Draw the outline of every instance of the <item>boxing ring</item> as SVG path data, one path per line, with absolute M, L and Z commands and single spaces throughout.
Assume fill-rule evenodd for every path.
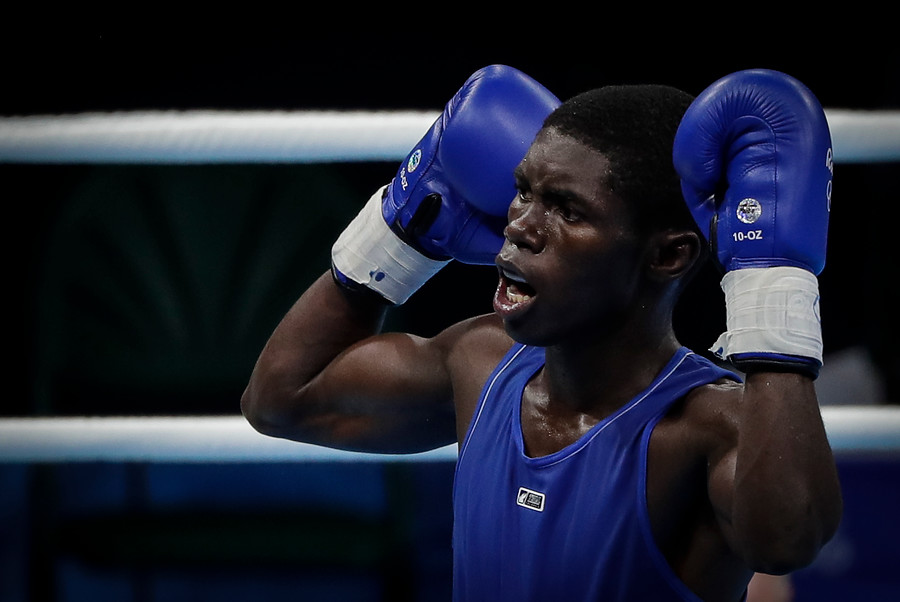
M 399 161 L 435 119 L 439 111 L 300 111 L 296 112 L 146 111 L 0 117 L 0 163 L 29 164 L 106 164 L 314 163 L 333 162 Z M 238 415 L 221 417 L 107 418 L 51 418 L 0 419 L 0 462 L 59 462 L 85 460 L 126 461 L 319 461 L 450 461 L 456 457 L 453 446 L 414 456 L 370 456 L 275 440 L 256 434 Z M 900 161 L 900 111 L 825 110 L 832 133 L 835 163 L 875 163 Z M 823 413 L 832 443 L 837 453 L 900 452 L 900 407 L 825 407 Z
M 302 503 L 337 473 L 354 492 L 328 504 L 352 508 L 351 514 L 369 516 L 390 503 L 367 500 L 365 494 L 377 499 L 383 473 L 415 483 L 440 481 L 440 492 L 451 478 L 457 451 L 455 444 L 418 454 L 390 455 L 348 452 L 268 437 L 258 433 L 238 414 L 215 416 L 64 416 L 0 417 L 0 520 L 4 517 L 3 491 L 33 488 L 32 481 L 53 481 L 41 470 L 59 471 L 55 488 L 70 482 L 78 500 L 89 495 L 83 483 L 103 485 L 100 489 L 130 491 L 138 481 L 146 493 L 151 483 L 178 482 L 197 496 L 214 481 L 221 486 L 205 496 L 233 496 L 246 505 L 239 483 L 253 483 L 266 489 L 278 503 Z M 0 117 L 0 164 L 69 165 L 180 165 L 400 161 L 438 115 L 438 111 L 391 112 L 308 112 L 148 111 Z M 829 440 L 841 464 L 891 468 L 875 478 L 892 478 L 900 464 L 900 405 L 824 405 L 821 410 Z M 891 163 L 900 161 L 900 111 L 825 110 L 833 136 L 835 163 Z M 844 569 L 851 554 L 862 555 L 853 542 L 838 537 L 822 557 L 823 568 L 815 577 Z M 47 518 L 57 511 L 49 500 L 13 493 L 12 507 Z M 25 542 L 30 535 L 15 521 L 0 521 L 0 539 Z M 274 539 L 296 537 L 293 516 L 267 531 Z M 79 583 L 95 575 L 70 563 L 48 569 L 77 577 Z M 212 574 L 217 599 L 226 601 L 230 574 Z M 219 530 L 225 532 L 250 520 L 244 517 L 222 519 Z M 379 599 L 365 583 L 351 599 Z M 445 579 L 444 565 L 427 567 L 437 583 Z M 0 571 L 0 594 L 25 588 L 19 582 L 5 588 Z M 299 587 L 290 582 L 281 597 L 294 597 Z M 431 511 L 444 513 L 449 502 L 444 496 Z M 355 530 L 361 528 L 349 514 L 342 520 Z M 327 549 L 331 543 L 315 539 L 309 546 Z M 439 531 L 440 546 L 449 542 L 449 532 Z M 409 502 L 391 511 L 394 515 L 409 511 Z M 272 485 L 272 479 L 291 479 L 291 485 Z M 156 497 L 175 496 L 168 485 Z M 405 515 L 392 528 L 402 530 L 408 519 Z M 415 559 L 421 565 L 430 562 L 427 552 Z M 113 532 L 121 526 L 112 521 L 103 528 Z M 894 501 L 886 500 L 887 511 L 896 514 Z M 224 502 L 216 498 L 209 505 L 220 510 Z M 317 513 L 313 519 L 337 527 Z M 412 497 L 414 484 L 400 490 Z M 396 549 L 387 547 L 378 554 L 392 554 Z M 244 554 L 265 552 L 265 548 L 254 548 Z M 825 582 L 833 593 L 839 590 L 832 582 Z M 154 522 L 164 531 L 184 526 L 169 527 Z M 28 508 L 33 502 L 40 506 L 36 512 Z M 881 510 L 865 508 L 875 517 Z M 382 530 L 371 538 L 385 537 Z M 144 586 L 153 580 L 144 575 Z M 429 497 L 421 503 L 436 504 Z

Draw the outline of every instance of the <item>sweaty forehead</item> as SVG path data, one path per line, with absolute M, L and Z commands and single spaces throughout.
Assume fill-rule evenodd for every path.
M 564 189 L 583 198 L 609 195 L 608 177 L 610 164 L 605 155 L 572 137 L 551 128 L 543 130 L 538 134 L 523 160 L 516 169 L 517 177 L 526 181 L 530 187 L 548 187 L 554 189 Z

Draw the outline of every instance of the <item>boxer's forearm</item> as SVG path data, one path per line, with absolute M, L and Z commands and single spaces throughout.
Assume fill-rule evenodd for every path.
M 800 374 L 764 373 L 748 374 L 742 399 L 738 442 L 735 454 L 733 498 L 731 519 L 733 528 L 743 553 L 761 571 L 781 573 L 807 565 L 835 532 L 841 516 L 841 494 L 835 463 L 823 424 L 811 379 Z
M 329 272 L 319 278 L 296 302 L 278 325 L 259 356 L 241 402 L 242 412 L 255 427 L 263 431 L 280 422 L 290 422 L 293 415 L 303 409 L 296 406 L 296 394 L 343 351 L 355 343 L 379 331 L 382 325 L 387 306 L 375 298 L 349 293 L 335 283 Z

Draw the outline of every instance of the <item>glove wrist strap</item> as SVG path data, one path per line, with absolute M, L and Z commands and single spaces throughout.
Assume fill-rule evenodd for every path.
M 346 278 L 376 292 L 395 305 L 402 304 L 444 266 L 448 264 L 450 260 L 437 260 L 426 257 L 401 240 L 390 228 L 381 214 L 383 187 L 375 193 L 342 233 L 332 247 L 332 259 L 333 269 Z
M 742 364 L 760 369 L 777 368 L 808 372 L 816 375 L 822 363 L 823 347 L 819 308 L 818 280 L 814 274 L 802 268 L 783 266 L 734 270 L 726 273 L 721 283 L 726 303 L 726 332 L 721 335 L 711 349 L 717 356 L 731 361 L 740 368 Z

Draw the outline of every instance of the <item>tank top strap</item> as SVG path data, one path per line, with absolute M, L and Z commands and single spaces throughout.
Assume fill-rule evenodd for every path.
M 464 455 L 473 431 L 478 427 L 484 417 L 485 404 L 489 398 L 494 405 L 491 409 L 491 414 L 495 417 L 501 414 L 506 414 L 518 406 L 519 400 L 509 395 L 496 396 L 491 394 L 496 390 L 504 390 L 510 386 L 517 391 L 523 390 L 526 382 L 544 363 L 544 348 L 514 343 L 492 372 L 482 389 L 481 395 L 472 417 L 464 440 L 459 453 L 460 458 Z M 509 369 L 515 364 L 516 370 Z M 495 405 L 502 404 L 502 408 Z

